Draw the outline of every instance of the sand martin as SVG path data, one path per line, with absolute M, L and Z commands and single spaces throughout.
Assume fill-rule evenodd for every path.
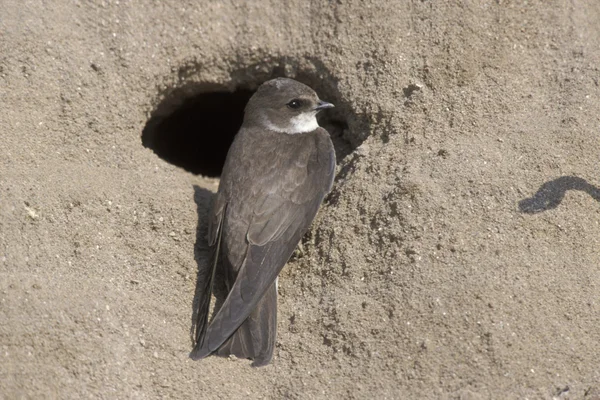
M 199 303 L 196 327 L 196 345 L 189 356 L 196 361 L 214 353 L 222 357 L 231 355 L 253 360 L 252 366 L 263 366 L 271 361 L 275 344 L 277 319 L 277 277 L 313 220 L 322 201 L 332 186 L 335 167 L 335 152 L 327 131 L 318 125 L 315 114 L 334 105 L 320 100 L 310 87 L 289 78 L 278 78 L 263 83 L 246 105 L 243 123 L 228 152 L 217 193 L 209 215 L 208 228 L 208 240 L 213 252 L 210 274 Z M 212 286 L 217 266 L 223 269 L 229 294 L 209 325 L 208 318 Z

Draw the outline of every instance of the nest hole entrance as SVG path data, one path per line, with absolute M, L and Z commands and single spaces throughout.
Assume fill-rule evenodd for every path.
M 192 173 L 210 177 L 220 177 L 228 150 L 243 121 L 244 108 L 257 87 L 266 80 L 285 75 L 275 70 L 270 74 L 257 79 L 235 79 L 237 84 L 232 92 L 231 86 L 220 86 L 210 83 L 185 85 L 175 89 L 157 106 L 142 133 L 142 145 L 151 149 L 161 158 Z M 299 75 L 294 78 L 314 88 L 322 100 L 334 103 L 336 107 L 318 114 L 319 124 L 329 132 L 336 151 L 338 163 L 359 145 L 348 127 L 347 105 L 342 103 L 339 93 L 332 87 L 332 78 L 318 79 L 310 75 Z
M 154 116 L 147 123 L 142 134 L 142 142 L 144 146 L 150 148 L 161 158 L 192 173 L 212 177 L 220 176 L 228 150 L 243 121 L 244 109 L 246 104 L 254 92 L 246 89 L 240 89 L 232 92 L 220 91 L 206 92 L 195 95 L 186 100 L 170 114 L 166 116 Z

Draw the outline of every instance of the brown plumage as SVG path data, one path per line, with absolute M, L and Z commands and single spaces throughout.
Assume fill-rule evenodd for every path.
M 221 177 L 219 189 L 209 216 L 209 243 L 213 249 L 212 278 L 218 263 L 224 270 L 229 293 L 221 308 L 208 326 L 208 315 L 213 278 L 206 282 L 205 296 L 200 301 L 196 331 L 197 343 L 190 356 L 194 359 L 200 359 L 214 353 L 223 356 L 233 354 L 240 358 L 254 359 L 253 366 L 267 365 L 272 358 L 276 335 L 277 315 L 277 292 L 275 280 L 313 220 L 322 201 L 331 188 L 335 166 L 335 153 L 328 133 L 316 124 L 315 114 L 320 110 L 334 106 L 319 100 L 315 92 L 307 86 L 290 79 L 278 78 L 262 84 L 246 106 L 244 121 L 229 151 Z

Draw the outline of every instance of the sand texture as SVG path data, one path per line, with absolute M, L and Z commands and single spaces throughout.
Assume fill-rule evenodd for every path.
M 64 0 L 0 0 L 0 399 L 154 399 L 158 398 L 205 399 L 600 399 L 600 2 L 579 0 L 387 1 L 334 0 L 330 1 Z M 218 164 L 228 146 L 217 125 L 235 123 L 244 101 L 260 83 L 274 76 L 288 76 L 309 84 L 336 107 L 321 120 L 333 136 L 339 158 L 334 187 L 298 251 L 280 275 L 278 339 L 272 365 L 254 370 L 248 361 L 213 357 L 197 363 L 188 358 L 197 280 L 207 261 L 206 214 L 218 185 Z M 203 95 L 226 92 L 223 105 L 203 115 L 207 122 L 182 123 L 181 136 L 157 135 L 159 122 L 196 103 L 195 115 L 218 100 Z

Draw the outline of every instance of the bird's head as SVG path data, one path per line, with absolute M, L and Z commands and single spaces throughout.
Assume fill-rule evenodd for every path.
M 320 100 L 314 90 L 304 84 L 288 78 L 276 78 L 262 84 L 248 102 L 245 111 L 244 123 L 253 123 L 270 130 L 290 134 L 296 134 L 310 132 L 318 128 L 316 114 L 323 109 L 334 107 L 334 105 Z

